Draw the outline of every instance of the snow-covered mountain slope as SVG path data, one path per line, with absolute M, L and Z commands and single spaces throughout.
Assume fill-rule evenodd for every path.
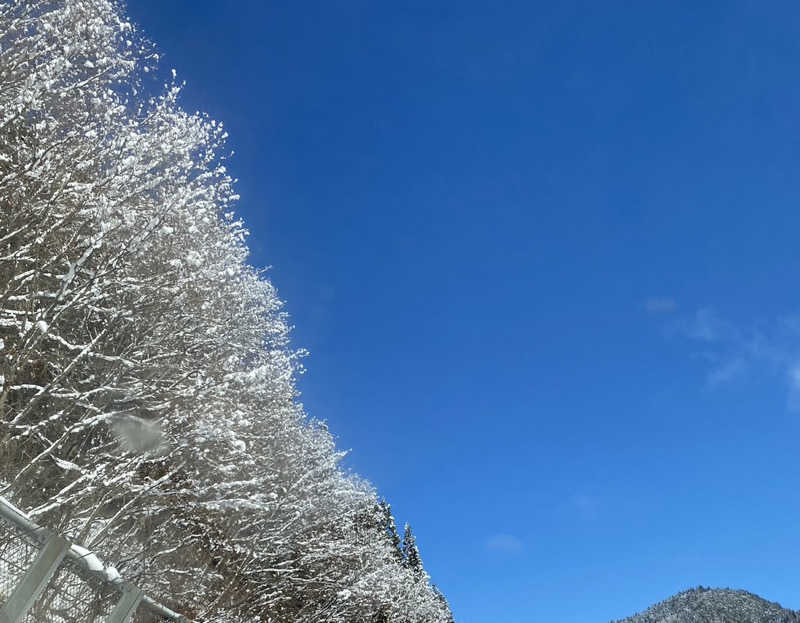
M 779 604 L 767 601 L 756 595 L 742 590 L 720 589 L 712 589 L 699 587 L 682 592 L 652 606 L 643 612 L 616 622 L 617 623 L 800 623 L 800 612 L 782 608 Z

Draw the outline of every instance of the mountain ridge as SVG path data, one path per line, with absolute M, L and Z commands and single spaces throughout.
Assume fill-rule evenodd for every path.
M 627 618 L 611 621 L 611 623 L 800 623 L 800 612 L 784 608 L 779 603 L 766 600 L 759 596 L 744 590 L 730 589 L 714 589 L 700 586 L 676 594 L 651 606 L 642 612 L 633 615 Z

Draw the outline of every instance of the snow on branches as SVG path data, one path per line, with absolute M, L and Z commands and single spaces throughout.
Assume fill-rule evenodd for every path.
M 180 88 L 172 83 L 158 97 L 144 97 L 140 76 L 154 67 L 158 57 L 111 0 L 0 0 L 0 493 L 11 496 L 41 522 L 107 554 L 124 575 L 198 621 L 449 621 L 449 610 L 420 567 L 408 568 L 386 531 L 385 516 L 370 485 L 344 473 L 327 427 L 309 421 L 297 401 L 295 382 L 302 354 L 289 346 L 289 328 L 273 286 L 247 264 L 246 230 L 231 211 L 237 197 L 223 163 L 226 135 L 222 126 L 199 114 L 189 115 L 179 107 Z

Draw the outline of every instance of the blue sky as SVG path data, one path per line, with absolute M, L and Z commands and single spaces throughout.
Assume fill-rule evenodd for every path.
M 242 197 L 239 211 L 250 226 L 253 263 L 269 270 L 296 325 L 295 344 L 311 351 L 301 389 L 309 414 L 328 421 L 343 448 L 353 448 L 347 464 L 370 479 L 391 502 L 399 521 L 412 521 L 428 569 L 450 600 L 459 623 L 606 623 L 695 584 L 744 588 L 799 609 L 800 425 L 800 183 L 800 8 L 794 3 L 718 2 L 372 2 L 357 0 L 300 3 L 129 0 L 129 14 L 159 46 L 164 72 L 173 67 L 187 84 L 183 103 L 226 123 L 236 155 L 230 163 Z

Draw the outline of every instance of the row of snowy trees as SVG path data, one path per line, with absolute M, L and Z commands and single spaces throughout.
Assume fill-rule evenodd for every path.
M 339 454 L 324 424 L 309 422 L 297 400 L 295 382 L 301 354 L 290 349 L 287 322 L 272 285 L 247 264 L 246 232 L 230 210 L 237 198 L 221 156 L 226 135 L 221 126 L 203 116 L 186 114 L 178 105 L 179 87 L 169 84 L 158 97 L 144 98 L 140 79 L 158 60 L 112 0 L 0 0 L 0 492 L 30 511 L 36 520 L 104 553 L 122 573 L 168 605 L 200 621 L 343 622 L 414 621 L 432 623 L 452 620 L 445 599 L 430 583 L 409 529 L 401 543 L 389 508 L 366 483 L 343 472 Z

